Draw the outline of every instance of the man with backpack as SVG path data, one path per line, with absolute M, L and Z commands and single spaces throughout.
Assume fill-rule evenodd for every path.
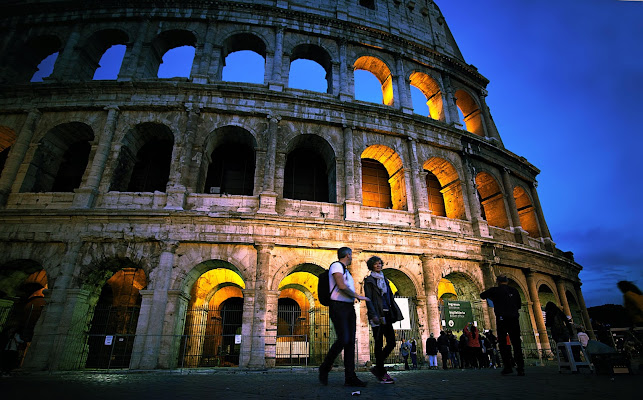
M 329 281 L 330 293 L 329 316 L 333 323 L 337 338 L 330 349 L 319 369 L 319 376 L 320 384 L 328 385 L 328 375 L 337 356 L 344 350 L 345 386 L 365 387 L 367 383 L 360 380 L 355 373 L 355 353 L 356 319 L 354 304 L 355 299 L 369 301 L 367 297 L 356 294 L 354 280 L 347 267 L 352 263 L 352 250 L 347 247 L 342 247 L 337 251 L 338 261 L 332 263 L 329 269 Z

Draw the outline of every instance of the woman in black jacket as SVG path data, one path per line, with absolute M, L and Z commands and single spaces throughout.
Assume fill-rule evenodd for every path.
M 382 272 L 383 263 L 381 258 L 374 256 L 367 261 L 368 268 L 372 273 L 365 278 L 364 285 L 365 296 L 371 300 L 366 302 L 369 321 L 373 330 L 375 356 L 376 360 L 375 366 L 371 368 L 371 372 L 381 383 L 394 383 L 393 379 L 388 374 L 384 366 L 384 361 L 396 346 L 395 339 L 395 333 L 392 324 L 403 319 L 402 313 L 393 298 L 393 294 L 387 281 Z M 383 339 L 386 338 L 386 346 L 383 348 Z

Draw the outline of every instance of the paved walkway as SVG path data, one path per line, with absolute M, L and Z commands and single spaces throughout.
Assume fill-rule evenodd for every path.
M 329 374 L 329 386 L 320 386 L 316 369 L 275 369 L 267 371 L 253 372 L 234 370 L 203 370 L 91 373 L 87 372 L 18 374 L 12 377 L 0 377 L 0 397 L 7 400 L 36 399 L 40 398 L 59 399 L 107 399 L 111 400 L 172 399 L 327 399 L 336 400 L 347 398 L 372 399 L 449 399 L 468 400 L 491 399 L 549 400 L 558 399 L 640 399 L 643 391 L 643 375 L 616 374 L 612 376 L 591 374 L 586 370 L 574 375 L 568 372 L 558 373 L 557 367 L 527 367 L 526 376 L 500 376 L 499 370 L 436 370 L 394 371 L 390 373 L 397 381 L 392 385 L 379 384 L 368 372 L 358 372 L 359 377 L 369 382 L 367 388 L 348 388 L 343 386 L 343 373 L 335 370 Z M 352 397 L 352 392 L 360 391 L 359 397 Z

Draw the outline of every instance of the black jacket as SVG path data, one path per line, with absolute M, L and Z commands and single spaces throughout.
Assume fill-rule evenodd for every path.
M 481 299 L 490 299 L 493 303 L 496 317 L 518 317 L 521 306 L 521 300 L 518 291 L 514 288 L 505 284 L 500 285 L 489 289 L 480 294 Z
M 380 318 L 384 316 L 383 305 L 383 301 L 380 289 L 377 285 L 377 279 L 369 275 L 364 279 L 364 286 L 365 296 L 369 298 L 371 301 L 366 302 L 369 321 L 371 320 L 376 316 Z M 390 286 L 387 280 L 386 281 L 387 289 L 387 294 L 389 298 L 391 321 L 385 321 L 389 324 L 400 321 L 403 319 L 402 313 L 394 300 Z

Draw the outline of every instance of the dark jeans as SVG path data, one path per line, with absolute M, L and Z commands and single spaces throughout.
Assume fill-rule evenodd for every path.
M 335 301 L 331 301 L 329 307 L 329 312 L 330 318 L 333 323 L 337 338 L 329 350 L 320 368 L 327 370 L 331 369 L 334 361 L 343 349 L 344 355 L 345 379 L 350 379 L 356 377 L 355 368 L 355 348 L 356 326 L 356 316 L 353 303 Z
M 388 324 L 373 327 L 374 347 L 376 362 L 376 367 L 379 371 L 384 372 L 384 362 L 396 346 L 394 329 L 391 323 L 389 323 L 390 319 L 390 314 L 385 315 Z M 383 348 L 383 339 L 386 338 L 386 346 Z
M 521 346 L 520 329 L 518 317 L 498 317 L 497 321 L 498 341 L 503 364 L 505 369 L 511 369 L 512 361 L 511 347 L 506 344 L 506 337 L 508 333 L 513 349 L 513 359 L 518 369 L 523 371 L 524 367 L 524 360 Z

